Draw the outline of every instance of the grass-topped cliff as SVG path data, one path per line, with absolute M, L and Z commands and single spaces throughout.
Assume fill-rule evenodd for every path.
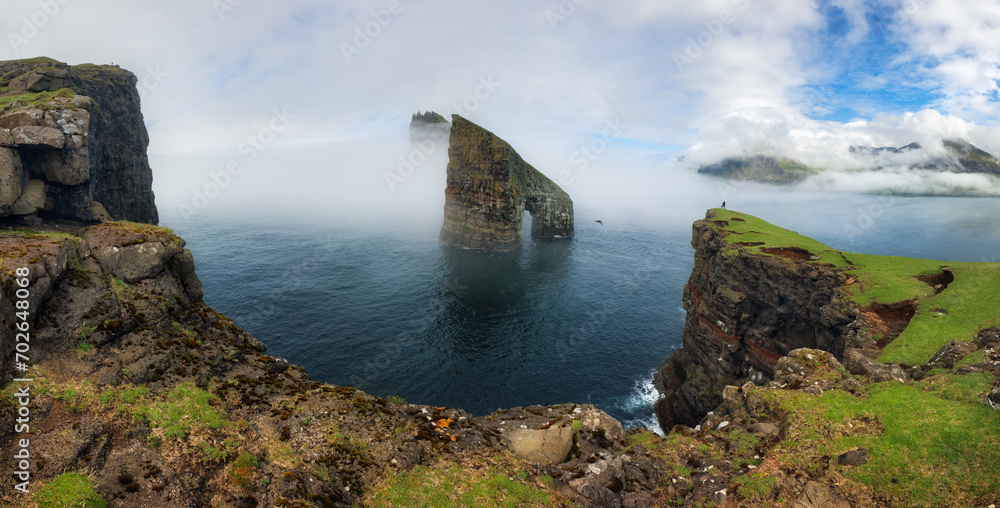
M 727 255 L 755 255 L 776 256 L 800 262 L 830 266 L 852 277 L 847 286 L 853 302 L 863 308 L 878 304 L 904 306 L 913 311 L 913 316 L 900 336 L 885 346 L 878 361 L 912 366 L 924 364 L 950 340 L 973 341 L 980 329 L 1000 326 L 1000 263 L 964 263 L 851 253 L 834 249 L 812 239 L 770 224 L 758 218 L 728 210 L 714 210 L 719 226 L 732 246 Z
M 717 208 L 695 226 L 696 267 L 684 295 L 688 316 L 683 349 L 659 372 L 671 408 L 663 408 L 660 421 L 683 416 L 677 409 L 714 409 L 700 424 L 702 433 L 738 435 L 746 429 L 761 438 L 760 425 L 773 423 L 775 433 L 756 467 L 727 481 L 748 506 L 785 506 L 817 496 L 808 506 L 820 506 L 819 498 L 850 500 L 854 506 L 985 506 L 998 501 L 1000 452 L 1000 414 L 986 401 L 1000 374 L 1000 315 L 996 311 L 1000 289 L 1000 265 L 993 263 L 955 263 L 844 252 L 749 215 Z M 856 464 L 839 455 L 864 448 L 865 461 Z M 668 456 L 676 446 L 660 443 L 652 448 Z M 666 442 L 681 440 L 685 433 L 673 432 Z M 754 374 L 767 371 L 773 382 Z

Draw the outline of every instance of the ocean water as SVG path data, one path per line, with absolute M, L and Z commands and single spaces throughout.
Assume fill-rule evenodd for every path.
M 510 253 L 487 253 L 443 247 L 437 243 L 439 221 L 399 220 L 365 224 L 202 215 L 188 219 L 167 216 L 161 221 L 187 240 L 204 286 L 206 302 L 227 315 L 267 344 L 269 353 L 304 366 L 314 380 L 357 387 L 381 396 L 398 395 L 411 402 L 463 408 L 473 414 L 486 414 L 505 407 L 570 402 L 594 404 L 630 426 L 656 426 L 651 406 L 658 396 L 651 382 L 652 373 L 680 346 L 684 320 L 680 294 L 693 266 L 690 226 L 705 210 L 673 210 L 668 204 L 656 212 L 634 214 L 578 209 L 576 238 L 566 240 L 530 240 L 526 219 L 524 247 Z M 961 261 L 1000 261 L 1000 200 L 744 192 L 728 201 L 730 206 L 849 251 Z

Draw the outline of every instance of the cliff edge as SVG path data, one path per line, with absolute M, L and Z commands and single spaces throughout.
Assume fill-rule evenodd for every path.
M 539 238 L 570 237 L 574 234 L 573 204 L 568 194 L 520 157 L 509 144 L 491 132 L 457 115 L 452 115 L 444 219 L 439 239 L 445 245 L 484 250 L 509 250 L 522 246 L 521 229 L 525 209 L 530 212 L 532 219 L 531 236 Z
M 158 219 L 152 188 L 152 174 L 146 154 L 149 138 L 143 121 L 135 74 L 117 67 L 86 64 L 73 66 L 47 58 L 0 62 L 0 213 L 0 217 L 57 218 L 90 221 L 110 218 L 156 224 Z

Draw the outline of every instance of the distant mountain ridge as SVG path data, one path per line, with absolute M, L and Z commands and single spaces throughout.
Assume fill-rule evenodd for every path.
M 880 170 L 888 167 L 905 165 L 917 169 L 943 172 L 988 174 L 1000 176 L 1000 159 L 963 139 L 942 139 L 945 155 L 931 154 L 919 143 L 915 142 L 899 147 L 876 147 L 855 145 L 849 148 L 850 153 L 858 158 L 868 158 L 873 164 L 866 169 Z M 738 181 L 750 181 L 775 185 L 786 185 L 798 183 L 811 176 L 822 173 L 825 169 L 813 167 L 794 159 L 768 154 L 755 154 L 726 158 L 716 163 L 699 167 L 698 173 Z
M 821 170 L 810 167 L 798 161 L 786 158 L 763 154 L 726 158 L 715 164 L 703 166 L 697 171 L 700 173 L 740 181 L 751 181 L 779 185 L 798 183 L 811 175 L 818 174 Z

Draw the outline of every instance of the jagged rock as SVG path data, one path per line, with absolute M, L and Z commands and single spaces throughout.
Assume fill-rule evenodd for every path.
M 185 290 L 191 299 L 195 301 L 201 301 L 203 297 L 202 284 L 195 271 L 194 261 L 192 252 L 188 249 L 184 249 L 171 260 L 171 267 L 177 274 Z
M 32 92 L 53 91 L 65 87 L 67 84 L 68 70 L 63 68 L 43 68 L 30 71 L 15 78 L 9 83 L 8 87 L 13 90 Z
M 986 398 L 986 404 L 996 411 L 1000 411 L 1000 381 L 998 381 L 993 388 Z
M 0 215 L 8 215 L 11 207 L 15 204 L 22 192 L 26 183 L 26 175 L 18 153 L 12 149 L 0 147 Z
M 0 147 L 12 147 L 16 145 L 9 129 L 5 128 L 0 128 Z
M 453 115 L 450 139 L 444 222 L 438 239 L 446 245 L 485 250 L 511 250 L 522 245 L 521 228 L 525 209 L 530 212 L 532 219 L 532 236 L 540 238 L 568 237 L 573 235 L 573 204 L 568 194 L 522 159 L 510 145 L 492 133 L 457 115 Z
M 567 425 L 551 426 L 546 429 L 523 429 L 517 428 L 509 430 L 502 435 L 512 452 L 517 456 L 534 463 L 545 464 L 559 463 L 565 460 L 573 445 L 573 429 Z
M 133 283 L 140 280 L 154 277 L 162 272 L 167 262 L 183 251 L 183 243 L 167 239 L 149 239 L 141 242 L 137 240 L 147 238 L 141 231 L 132 231 L 122 235 L 120 229 L 102 224 L 88 229 L 84 236 L 84 240 L 89 245 L 94 245 L 92 252 L 104 269 L 109 273 L 127 283 Z
M 61 131 L 53 127 L 33 126 L 21 126 L 11 129 L 11 133 L 15 143 L 19 147 L 50 149 L 61 150 L 65 145 L 65 138 Z
M 869 455 L 869 451 L 865 448 L 860 448 L 840 454 L 837 459 L 839 464 L 842 465 L 856 466 L 865 464 L 867 462 Z
M 807 393 L 820 394 L 836 387 L 854 391 L 860 388 L 861 384 L 852 379 L 849 373 L 831 353 L 824 351 L 806 348 L 801 348 L 792 351 L 778 361 L 775 367 L 775 374 L 774 379 L 768 386 L 800 390 Z
M 750 429 L 759 436 L 766 439 L 777 439 L 780 434 L 780 428 L 775 424 L 767 422 L 759 422 L 751 425 Z
M 836 488 L 814 481 L 809 481 L 794 504 L 794 508 L 851 508 L 850 504 L 839 492 Z
M 844 365 L 850 373 L 857 375 L 870 376 L 875 382 L 894 381 L 904 382 L 909 378 L 899 365 L 893 364 L 883 364 L 871 358 L 862 350 L 850 348 L 844 352 Z
M 0 116 L 0 127 L 11 130 L 20 127 L 57 127 L 54 123 L 47 123 L 45 117 L 46 113 L 44 109 L 33 108 L 31 109 L 21 109 L 15 110 Z
M 46 185 L 42 180 L 32 179 L 27 182 L 23 191 L 10 210 L 11 215 L 27 215 L 35 213 L 45 208 L 46 202 Z
M 957 363 L 970 353 L 977 349 L 977 345 L 973 342 L 968 342 L 951 340 L 939 349 L 937 353 L 928 361 L 927 367 L 931 369 L 936 368 L 940 368 L 951 369 Z

